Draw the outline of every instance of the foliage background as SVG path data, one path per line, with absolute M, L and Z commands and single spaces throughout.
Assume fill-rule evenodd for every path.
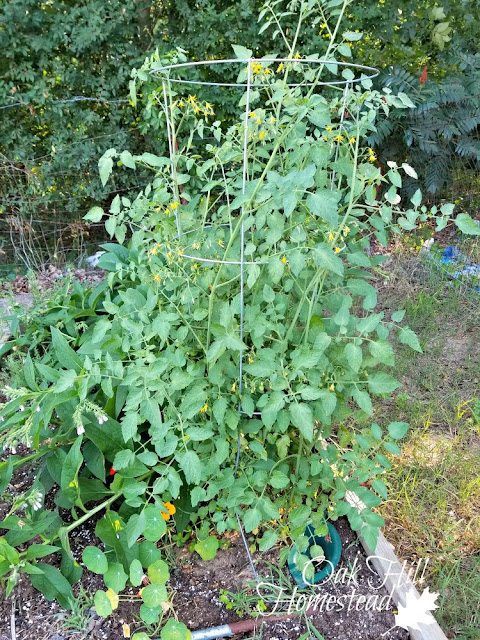
M 107 148 L 130 149 L 132 153 L 162 152 L 161 127 L 139 128 L 139 110 L 129 105 L 128 84 L 132 67 L 140 67 L 146 56 L 158 49 L 161 56 L 180 46 L 192 59 L 232 57 L 231 43 L 247 46 L 257 54 L 280 49 L 280 39 L 274 39 L 274 28 L 266 28 L 260 36 L 257 17 L 263 3 L 255 0 L 215 0 L 166 2 L 146 0 L 79 0 L 51 0 L 41 3 L 31 0 L 6 0 L 0 9 L 0 43 L 3 53 L 0 65 L 0 263 L 16 262 L 38 267 L 49 261 L 72 259 L 98 242 L 94 227 L 88 231 L 78 222 L 93 203 L 108 207 L 115 194 L 139 188 L 148 178 L 140 172 L 122 172 L 103 189 L 98 178 L 97 161 Z M 387 160 L 410 161 L 417 169 L 429 193 L 438 194 L 456 177 L 458 184 L 448 195 L 453 199 L 469 179 L 472 192 L 478 192 L 475 175 L 480 155 L 478 138 L 480 79 L 480 55 L 478 51 L 480 6 L 464 0 L 442 2 L 405 0 L 358 0 L 349 5 L 345 27 L 362 31 L 365 37 L 353 47 L 353 60 L 383 68 L 380 82 L 407 93 L 416 105 L 408 114 L 399 109 L 371 141 L 382 164 Z M 304 31 L 298 47 L 302 54 L 325 52 L 329 35 L 319 22 Z M 218 91 L 212 98 L 216 108 L 228 113 L 230 97 Z M 428 79 L 423 85 L 419 80 L 426 65 Z M 281 0 L 277 10 L 283 10 L 287 3 Z M 13 257 L 10 238 L 17 248 Z

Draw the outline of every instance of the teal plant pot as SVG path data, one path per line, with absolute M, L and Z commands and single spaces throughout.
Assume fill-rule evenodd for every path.
M 340 561 L 342 546 L 339 534 L 331 522 L 327 521 L 328 532 L 329 536 L 318 536 L 314 534 L 314 528 L 309 524 L 304 534 L 309 537 L 309 547 L 305 553 L 310 558 L 310 546 L 317 545 L 323 549 L 326 561 L 317 573 L 315 573 L 313 579 L 309 582 L 304 580 L 302 573 L 295 565 L 296 548 L 293 544 L 288 557 L 288 566 L 291 574 L 299 588 L 303 589 L 318 583 L 330 575 Z

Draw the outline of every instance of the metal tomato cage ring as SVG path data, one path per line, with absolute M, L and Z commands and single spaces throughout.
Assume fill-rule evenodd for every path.
M 242 194 L 245 195 L 248 178 L 248 126 L 252 94 L 252 90 L 272 88 L 274 83 L 257 82 L 253 76 L 253 65 L 268 65 L 260 70 L 265 71 L 269 65 L 278 63 L 290 65 L 311 65 L 317 68 L 318 75 L 314 80 L 305 82 L 288 82 L 284 85 L 290 89 L 305 88 L 311 92 L 318 87 L 330 87 L 342 89 L 343 93 L 339 124 L 343 124 L 345 117 L 347 97 L 350 90 L 355 84 L 370 80 L 379 75 L 379 70 L 373 67 L 353 63 L 319 59 L 286 58 L 272 57 L 256 58 L 249 58 L 195 61 L 161 66 L 151 70 L 150 74 L 162 81 L 163 103 L 162 107 L 166 118 L 167 132 L 172 181 L 176 185 L 175 146 L 174 128 L 171 118 L 172 109 L 169 100 L 170 86 L 174 84 L 210 87 L 219 87 L 244 89 L 245 102 L 242 150 L 243 154 L 242 169 Z M 204 258 L 183 253 L 182 257 L 194 261 L 219 265 L 220 270 L 224 265 L 240 266 L 240 339 L 243 340 L 244 330 L 244 310 L 245 266 L 254 265 L 265 265 L 268 261 L 245 261 L 245 204 L 241 206 L 240 222 L 233 231 L 230 226 L 231 234 L 240 236 L 240 260 L 235 260 Z M 246 68 L 246 82 L 222 82 L 174 77 L 170 74 L 201 67 L 220 67 L 224 65 L 242 65 L 240 72 Z M 357 77 L 321 81 L 320 77 L 324 70 L 331 71 L 331 67 L 356 71 L 361 75 Z M 215 229 L 214 224 L 182 232 L 179 216 L 175 208 L 176 235 L 172 240 L 178 240 L 188 235 L 206 229 Z M 258 578 L 238 512 L 237 519 L 242 537 L 254 576 Z M 243 389 L 243 350 L 239 351 L 239 394 Z M 238 435 L 235 473 L 238 472 L 241 448 L 241 436 L 240 431 Z M 330 191 L 334 189 L 335 172 L 331 173 Z M 335 162 L 338 158 L 340 141 L 336 142 Z M 247 415 L 239 403 L 238 412 L 243 415 Z M 261 416 L 261 411 L 254 411 L 251 417 Z M 217 227 L 231 225 L 220 223 Z

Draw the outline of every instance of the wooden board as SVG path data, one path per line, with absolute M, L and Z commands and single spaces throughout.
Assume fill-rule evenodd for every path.
M 380 532 L 376 547 L 374 551 L 371 550 L 359 534 L 359 539 L 364 549 L 368 556 L 372 557 L 372 563 L 375 569 L 381 578 L 385 580 L 384 586 L 388 593 L 392 593 L 392 598 L 396 605 L 400 605 L 405 606 L 407 593 L 412 592 L 417 599 L 421 597 L 415 586 L 397 557 L 392 546 L 386 539 L 384 535 Z M 409 629 L 410 636 L 412 640 L 447 640 L 446 636 L 432 615 L 430 615 L 431 621 L 429 624 L 423 623 L 418 624 L 419 629 Z

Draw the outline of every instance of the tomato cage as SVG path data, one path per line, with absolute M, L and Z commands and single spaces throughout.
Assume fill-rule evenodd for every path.
M 339 159 L 340 137 L 349 134 L 346 118 L 348 96 L 357 85 L 368 90 L 379 71 L 372 67 L 352 63 L 318 59 L 266 57 L 186 62 L 154 68 L 150 73 L 161 81 L 161 104 L 166 121 L 172 188 L 176 201 L 187 205 L 174 210 L 176 233 L 170 238 L 183 258 L 206 267 L 225 269 L 229 278 L 239 271 L 240 285 L 240 339 L 243 339 L 243 313 L 246 270 L 255 273 L 258 268 L 267 266 L 277 254 L 261 259 L 255 258 L 256 248 L 263 239 L 258 237 L 256 224 L 260 207 L 251 205 L 263 197 L 257 184 L 262 182 L 271 166 L 262 148 L 264 141 L 282 140 L 295 107 L 294 102 L 312 97 L 313 109 L 307 115 L 311 129 L 318 134 L 323 126 L 330 130 L 331 115 L 338 116 L 338 135 L 330 142 L 335 146 L 333 165 Z M 177 138 L 177 120 L 186 117 L 180 108 L 188 104 L 207 115 L 212 106 L 208 103 L 198 106 L 196 97 L 179 98 L 178 88 L 185 85 L 203 89 L 218 88 L 234 90 L 241 94 L 239 103 L 243 108 L 243 122 L 221 135 L 231 135 L 231 144 L 225 158 L 219 157 L 220 171 L 202 188 L 209 196 L 217 190 L 222 193 L 217 206 L 203 208 L 198 198 L 191 198 L 183 186 L 179 166 L 185 163 Z M 319 91 L 338 96 L 334 115 Z M 336 169 L 332 169 L 329 179 L 331 192 L 335 187 Z M 286 196 L 283 203 L 286 209 L 295 198 Z M 208 159 L 201 168 L 203 175 L 210 168 Z M 258 164 L 255 152 L 267 163 Z M 214 121 L 214 131 L 220 132 L 219 123 Z M 242 365 L 240 365 L 240 387 L 242 383 Z M 212 155 L 216 150 L 210 144 L 209 149 Z M 214 73 L 217 79 L 205 77 Z M 194 72 L 197 77 L 184 77 Z M 229 168 L 233 178 L 227 175 Z M 186 214 L 182 220 L 182 209 Z
M 345 175 L 338 175 L 343 143 L 348 142 L 358 156 L 358 137 L 352 113 L 367 109 L 362 98 L 380 71 L 372 67 L 352 63 L 310 58 L 247 58 L 188 62 L 156 67 L 150 73 L 161 82 L 156 97 L 165 117 L 170 165 L 171 190 L 175 207 L 168 213 L 175 215 L 168 246 L 184 260 L 191 261 L 195 269 L 213 270 L 210 288 L 210 313 L 217 288 L 227 285 L 230 299 L 238 301 L 239 373 L 239 391 L 242 395 L 245 354 L 244 350 L 245 296 L 265 269 L 273 274 L 311 254 L 315 240 L 323 242 L 324 228 L 291 229 L 290 222 L 305 193 L 314 200 L 317 184 L 322 183 L 322 192 L 329 192 L 333 207 Z M 229 92 L 227 101 L 232 111 L 241 108 L 240 120 L 231 119 L 227 130 L 214 117 L 213 105 L 203 98 L 221 92 Z M 299 161 L 302 169 L 289 171 L 291 159 L 302 155 L 298 137 L 309 140 L 309 156 Z M 272 199 L 283 212 L 283 220 L 270 224 L 268 204 Z M 190 155 L 194 131 L 197 136 L 196 141 L 205 139 L 205 154 Z M 259 410 L 246 409 L 239 403 L 238 412 L 253 418 L 262 414 Z M 236 465 L 238 471 L 241 436 L 239 432 Z M 181 127 L 189 120 L 191 126 L 185 134 Z M 341 241 L 335 251 L 341 252 L 345 245 Z M 210 139 L 203 138 L 206 127 L 210 132 Z M 284 241 L 287 236 L 294 244 L 293 248 Z M 185 88 L 192 92 L 186 97 L 183 93 Z M 292 144 L 292 131 L 298 143 Z M 252 569 L 256 574 L 246 543 Z M 237 515 L 242 536 L 242 525 Z

